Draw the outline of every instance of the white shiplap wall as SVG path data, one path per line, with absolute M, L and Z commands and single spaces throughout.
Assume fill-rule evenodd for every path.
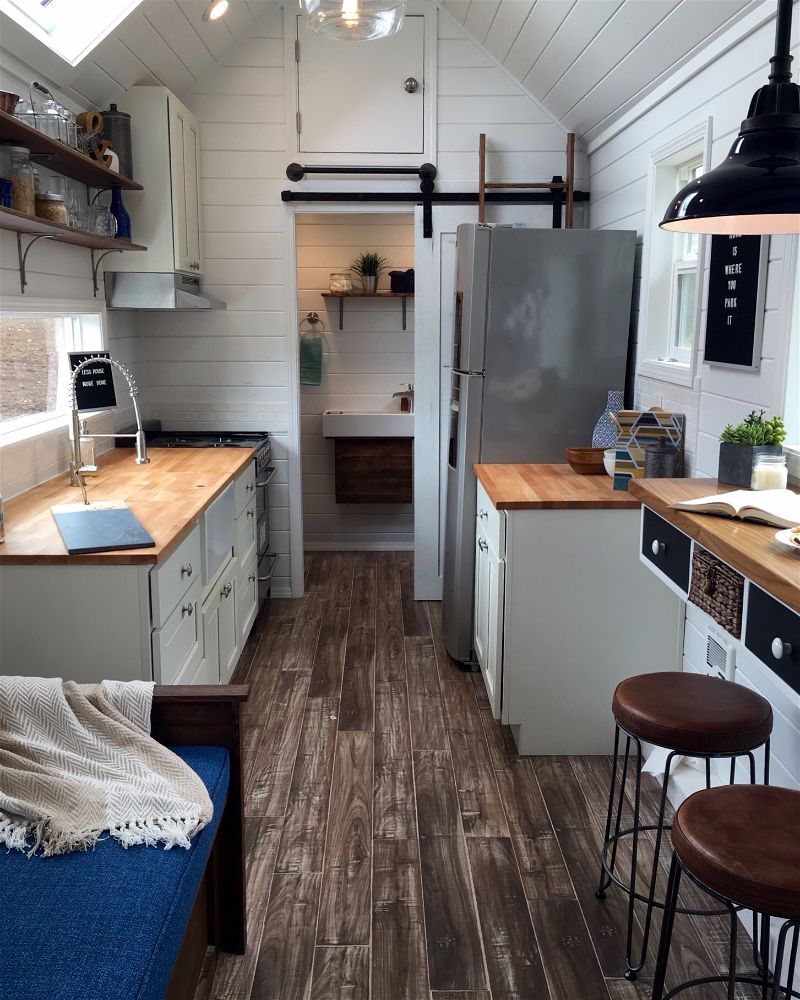
M 775 23 L 769 21 L 629 125 L 596 148 L 590 157 L 591 189 L 591 224 L 593 228 L 636 228 L 639 234 L 640 250 L 646 245 L 645 220 L 648 169 L 651 152 L 711 117 L 712 121 L 712 164 L 718 164 L 728 152 L 754 91 L 766 81 L 768 56 L 772 48 Z M 761 370 L 755 373 L 713 368 L 698 361 L 694 388 L 683 388 L 652 378 L 637 378 L 637 404 L 645 406 L 659 405 L 687 413 L 687 451 L 690 473 L 715 476 L 718 456 L 718 435 L 728 421 L 736 422 L 755 406 L 779 413 L 783 412 L 792 297 L 796 278 L 793 238 L 778 236 L 771 238 Z M 638 297 L 642 293 L 637 279 Z M 706 323 L 703 313 L 701 331 Z
M 333 441 L 322 435 L 322 413 L 327 409 L 371 411 L 397 410 L 400 404 L 391 395 L 414 380 L 414 319 L 413 300 L 408 301 L 407 330 L 403 331 L 400 301 L 383 299 L 345 300 L 343 330 L 339 330 L 338 301 L 322 297 L 331 272 L 346 271 L 359 251 L 374 250 L 387 259 L 390 271 L 414 266 L 414 226 L 413 213 L 352 215 L 316 214 L 297 215 L 298 306 L 301 317 L 313 310 L 319 314 L 326 328 L 321 386 L 301 386 L 301 443 L 303 478 L 303 522 L 306 549 L 364 548 L 413 549 L 413 517 L 411 505 L 336 504 L 333 463 Z M 389 288 L 388 274 L 378 283 L 381 290 Z
M 281 558 L 276 573 L 275 593 L 287 593 L 290 586 L 289 465 L 300 462 L 299 448 L 292 444 L 289 387 L 291 357 L 296 348 L 296 330 L 288 328 L 287 289 L 291 216 L 280 200 L 287 162 L 297 157 L 288 150 L 287 104 L 294 68 L 284 69 L 284 16 L 278 9 L 257 23 L 248 40 L 221 58 L 219 67 L 200 81 L 196 95 L 185 100 L 201 122 L 203 226 L 206 287 L 229 304 L 227 311 L 203 315 L 148 316 L 140 323 L 147 413 L 179 427 L 264 428 L 271 432 L 279 473 L 270 491 L 272 545 Z M 480 130 L 488 133 L 492 179 L 547 178 L 564 170 L 563 138 L 549 116 L 446 15 L 440 15 L 437 46 L 438 186 L 439 190 L 475 190 L 477 186 L 477 143 Z M 387 180 L 321 181 L 313 186 L 342 190 L 387 189 Z M 578 159 L 578 174 L 586 177 L 586 160 Z M 542 210 L 542 225 L 550 225 L 549 210 Z
M 28 284 L 24 296 L 20 294 L 17 246 L 15 233 L 0 230 L 0 310 L 29 309 L 34 300 L 44 308 L 60 308 L 68 301 L 72 312 L 102 312 L 107 347 L 114 357 L 130 367 L 138 376 L 140 359 L 136 317 L 131 314 L 105 313 L 102 296 L 95 300 L 92 289 L 90 255 L 86 249 L 40 241 L 33 247 L 27 260 Z M 68 432 L 65 428 L 0 447 L 0 492 L 5 497 L 11 497 L 66 470 L 70 461 Z M 118 429 L 130 423 L 133 415 L 128 398 L 118 380 L 117 392 L 120 408 L 90 420 L 91 427 L 98 432 Z M 16 62 L 16 73 L 9 70 L 4 50 L 0 48 L 0 88 L 22 94 L 36 72 Z M 42 167 L 40 171 L 42 186 L 46 188 L 49 171 Z M 0 334 L 0 365 L 4 364 L 4 345 Z M 98 454 L 109 447 L 98 442 Z

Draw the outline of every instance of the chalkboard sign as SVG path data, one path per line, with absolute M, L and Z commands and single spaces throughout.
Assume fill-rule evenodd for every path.
M 711 245 L 704 361 L 714 365 L 758 370 L 760 366 L 768 251 L 768 238 L 757 236 L 713 236 Z
M 96 410 L 111 408 L 117 405 L 111 364 L 99 359 L 96 364 L 88 365 L 78 375 L 76 385 L 76 402 L 79 411 Z M 109 358 L 108 352 L 77 353 L 70 352 L 69 356 L 71 373 L 75 371 L 79 364 L 91 357 Z

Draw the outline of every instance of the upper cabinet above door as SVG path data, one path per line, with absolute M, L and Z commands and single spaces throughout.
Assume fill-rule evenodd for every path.
M 422 163 L 426 149 L 426 97 L 425 92 L 426 48 L 425 16 L 407 15 L 402 30 L 395 36 L 367 42 L 346 42 L 329 39 L 306 30 L 302 17 L 297 17 L 297 42 L 296 57 L 298 108 L 298 154 L 344 155 L 363 163 L 365 155 L 401 156 L 413 156 Z

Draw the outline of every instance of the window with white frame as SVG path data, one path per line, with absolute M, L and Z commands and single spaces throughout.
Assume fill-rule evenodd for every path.
M 639 372 L 652 377 L 687 385 L 691 383 L 700 317 L 703 240 L 699 234 L 673 233 L 661 230 L 658 225 L 666 207 L 677 192 L 704 171 L 707 125 L 652 153 L 648 190 L 649 198 L 644 243 L 638 362 Z
M 9 310 L 0 313 L 0 436 L 13 435 L 18 438 L 37 433 L 49 425 L 64 425 L 68 422 L 69 402 L 69 351 L 100 351 L 103 347 L 101 316 L 97 313 L 14 312 Z

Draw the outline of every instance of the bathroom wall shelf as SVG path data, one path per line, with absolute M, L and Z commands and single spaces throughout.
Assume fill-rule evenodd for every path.
M 23 146 L 29 149 L 32 157 L 51 169 L 74 180 L 90 186 L 100 188 L 119 187 L 125 190 L 143 190 L 142 186 L 133 180 L 111 170 L 103 164 L 51 137 L 35 129 L 8 113 L 0 111 L 0 142 Z
M 405 332 L 407 328 L 407 300 L 414 297 L 414 292 L 402 292 L 380 291 L 369 294 L 358 292 L 337 292 L 323 291 L 323 297 L 339 299 L 339 330 L 343 330 L 344 308 L 344 299 L 358 299 L 374 298 L 387 299 L 400 299 L 402 304 L 402 328 Z
M 17 236 L 18 260 L 20 276 L 20 290 L 23 295 L 27 284 L 26 267 L 28 254 L 35 243 L 41 240 L 46 240 L 85 248 L 91 250 L 94 293 L 98 292 L 97 267 L 105 253 L 129 251 L 145 251 L 148 247 L 127 241 L 95 234 L 21 213 L 10 208 L 0 207 L 0 229 L 16 232 Z M 23 236 L 31 237 L 23 247 Z M 101 252 L 95 260 L 95 251 Z

